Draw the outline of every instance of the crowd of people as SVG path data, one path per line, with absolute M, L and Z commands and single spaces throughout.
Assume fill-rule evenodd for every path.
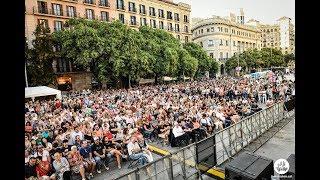
M 147 144 L 155 140 L 172 146 L 182 146 L 199 140 L 215 132 L 238 122 L 242 118 L 261 110 L 265 105 L 270 106 L 276 102 L 288 99 L 293 95 L 294 83 L 289 81 L 271 81 L 267 78 L 254 79 L 250 78 L 219 77 L 215 79 L 179 83 L 167 85 L 146 86 L 128 89 L 95 91 L 72 92 L 62 99 L 35 101 L 29 101 L 25 103 L 25 178 L 68 179 L 74 174 L 80 175 L 83 180 L 92 178 L 96 172 L 100 174 L 102 169 L 109 170 L 109 164 L 115 161 L 117 167 L 122 168 L 123 161 L 137 161 L 142 165 L 154 160 Z

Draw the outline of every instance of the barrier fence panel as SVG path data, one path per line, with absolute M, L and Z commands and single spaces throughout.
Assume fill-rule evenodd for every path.
M 212 136 L 198 142 L 189 145 L 161 158 L 128 173 L 116 179 L 118 180 L 159 180 L 190 179 L 198 179 L 201 172 L 205 172 L 214 165 L 220 165 L 229 159 L 249 144 L 284 118 L 284 103 L 280 102 L 243 119 L 235 124 L 232 125 L 217 132 Z

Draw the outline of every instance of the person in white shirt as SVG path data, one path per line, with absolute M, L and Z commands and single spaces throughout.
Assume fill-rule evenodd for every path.
M 75 140 L 77 135 L 79 135 L 81 141 L 82 140 L 84 139 L 84 134 L 79 130 L 79 126 L 76 126 L 74 130 L 74 131 L 71 132 L 70 137 L 72 144 L 73 146 L 75 144 Z
M 129 156 L 130 159 L 134 160 L 138 160 L 138 161 L 140 165 L 144 165 L 144 164 L 148 163 L 148 158 L 146 154 L 144 153 L 143 152 L 138 143 L 136 138 L 134 137 L 132 137 L 127 145 L 128 152 Z
M 183 141 L 187 144 L 189 144 L 190 137 L 185 132 L 179 124 L 180 123 L 176 122 L 174 124 L 174 128 L 172 130 L 173 136 L 174 134 L 174 139 L 172 143 L 171 142 L 171 146 L 173 146 L 177 145 L 177 142 L 179 142 Z

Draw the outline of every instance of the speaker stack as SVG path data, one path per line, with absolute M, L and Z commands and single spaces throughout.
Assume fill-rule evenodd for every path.
M 244 152 L 228 163 L 225 167 L 225 179 L 228 180 L 271 180 L 272 176 L 274 175 L 273 160 L 247 152 Z

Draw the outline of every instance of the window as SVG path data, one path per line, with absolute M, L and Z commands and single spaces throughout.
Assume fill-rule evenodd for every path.
M 150 25 L 152 28 L 156 28 L 156 20 L 150 19 Z
M 228 40 L 226 40 L 226 46 L 228 46 Z
M 159 21 L 159 27 L 160 29 L 164 29 L 164 25 L 163 21 Z
M 226 28 L 225 27 L 225 32 L 228 33 L 228 29 Z
M 207 28 L 207 32 L 210 32 L 210 30 L 211 29 Z
M 140 26 L 146 26 L 148 24 L 146 22 L 146 18 L 140 18 Z
M 203 29 L 201 29 L 201 33 L 203 34 Z
M 100 0 L 99 5 L 102 6 L 106 7 L 110 7 L 108 0 Z
M 228 58 L 228 51 L 226 54 L 226 58 Z
M 101 20 L 104 21 L 109 21 L 109 13 L 107 12 L 101 11 Z
M 131 2 L 129 2 L 129 9 L 128 7 L 129 12 L 136 12 L 135 3 Z
M 136 16 L 130 16 L 130 25 L 136 25 L 137 24 L 136 21 Z
M 188 22 L 187 23 L 189 22 L 188 17 L 187 15 L 184 15 L 184 22 Z
M 223 52 L 220 52 L 220 59 L 223 59 Z
M 180 35 L 177 35 L 177 39 L 180 40 Z
M 211 27 L 211 32 L 214 32 L 214 27 Z
M 209 40 L 208 43 L 208 45 L 209 47 L 214 46 L 214 41 L 213 40 Z
M 236 42 L 234 40 L 233 42 L 233 46 L 236 46 Z
M 168 23 L 168 29 L 169 31 L 173 31 L 172 23 Z
M 203 47 L 203 42 L 200 42 L 200 46 Z
M 41 1 L 36 2 L 38 3 L 38 13 L 47 14 L 48 14 L 47 2 Z
M 164 13 L 165 12 L 161 9 L 159 9 L 158 12 L 159 17 L 161 18 L 165 18 Z
M 57 61 L 57 72 L 70 72 L 70 61 L 64 60 L 66 59 L 59 58 Z
M 49 28 L 48 24 L 48 20 L 46 19 L 38 19 L 38 25 L 39 25 L 45 28 Z
M 149 15 L 152 16 L 156 16 L 155 9 L 154 7 L 149 7 Z
M 121 23 L 122 21 L 123 25 L 125 22 L 124 18 L 124 14 L 119 14 L 119 19 Z
M 124 9 L 124 1 L 122 0 L 117 0 L 117 9 L 125 10 Z
M 188 33 L 189 31 L 188 30 L 188 26 L 185 26 L 185 32 Z
M 91 4 L 95 4 L 94 1 L 95 0 L 84 0 L 84 3 Z
M 185 36 L 185 43 L 189 42 L 188 36 Z
M 221 38 L 220 43 L 219 45 L 222 46 L 223 44 L 223 40 Z
M 180 32 L 179 25 L 180 24 L 175 24 L 175 30 L 176 32 Z
M 174 13 L 174 19 L 175 21 L 179 21 L 179 14 L 178 13 Z
M 273 32 L 273 29 L 271 29 L 271 32 Z
M 145 5 L 141 5 L 140 3 L 139 7 L 140 5 L 140 14 L 146 14 Z
M 210 58 L 214 58 L 214 53 L 210 53 Z
M 172 12 L 168 11 L 167 12 L 167 19 L 171 19 L 172 21 Z
M 92 19 L 90 20 L 94 19 L 94 11 L 91 9 L 86 9 L 86 18 L 88 19 Z
M 67 6 L 67 16 L 70 17 L 76 17 L 76 11 L 75 7 L 71 6 Z
M 59 31 L 62 30 L 62 21 L 54 21 L 54 29 L 55 31 Z
M 53 14 L 58 16 L 62 16 L 63 15 L 62 12 L 62 5 L 58 4 L 52 4 Z

